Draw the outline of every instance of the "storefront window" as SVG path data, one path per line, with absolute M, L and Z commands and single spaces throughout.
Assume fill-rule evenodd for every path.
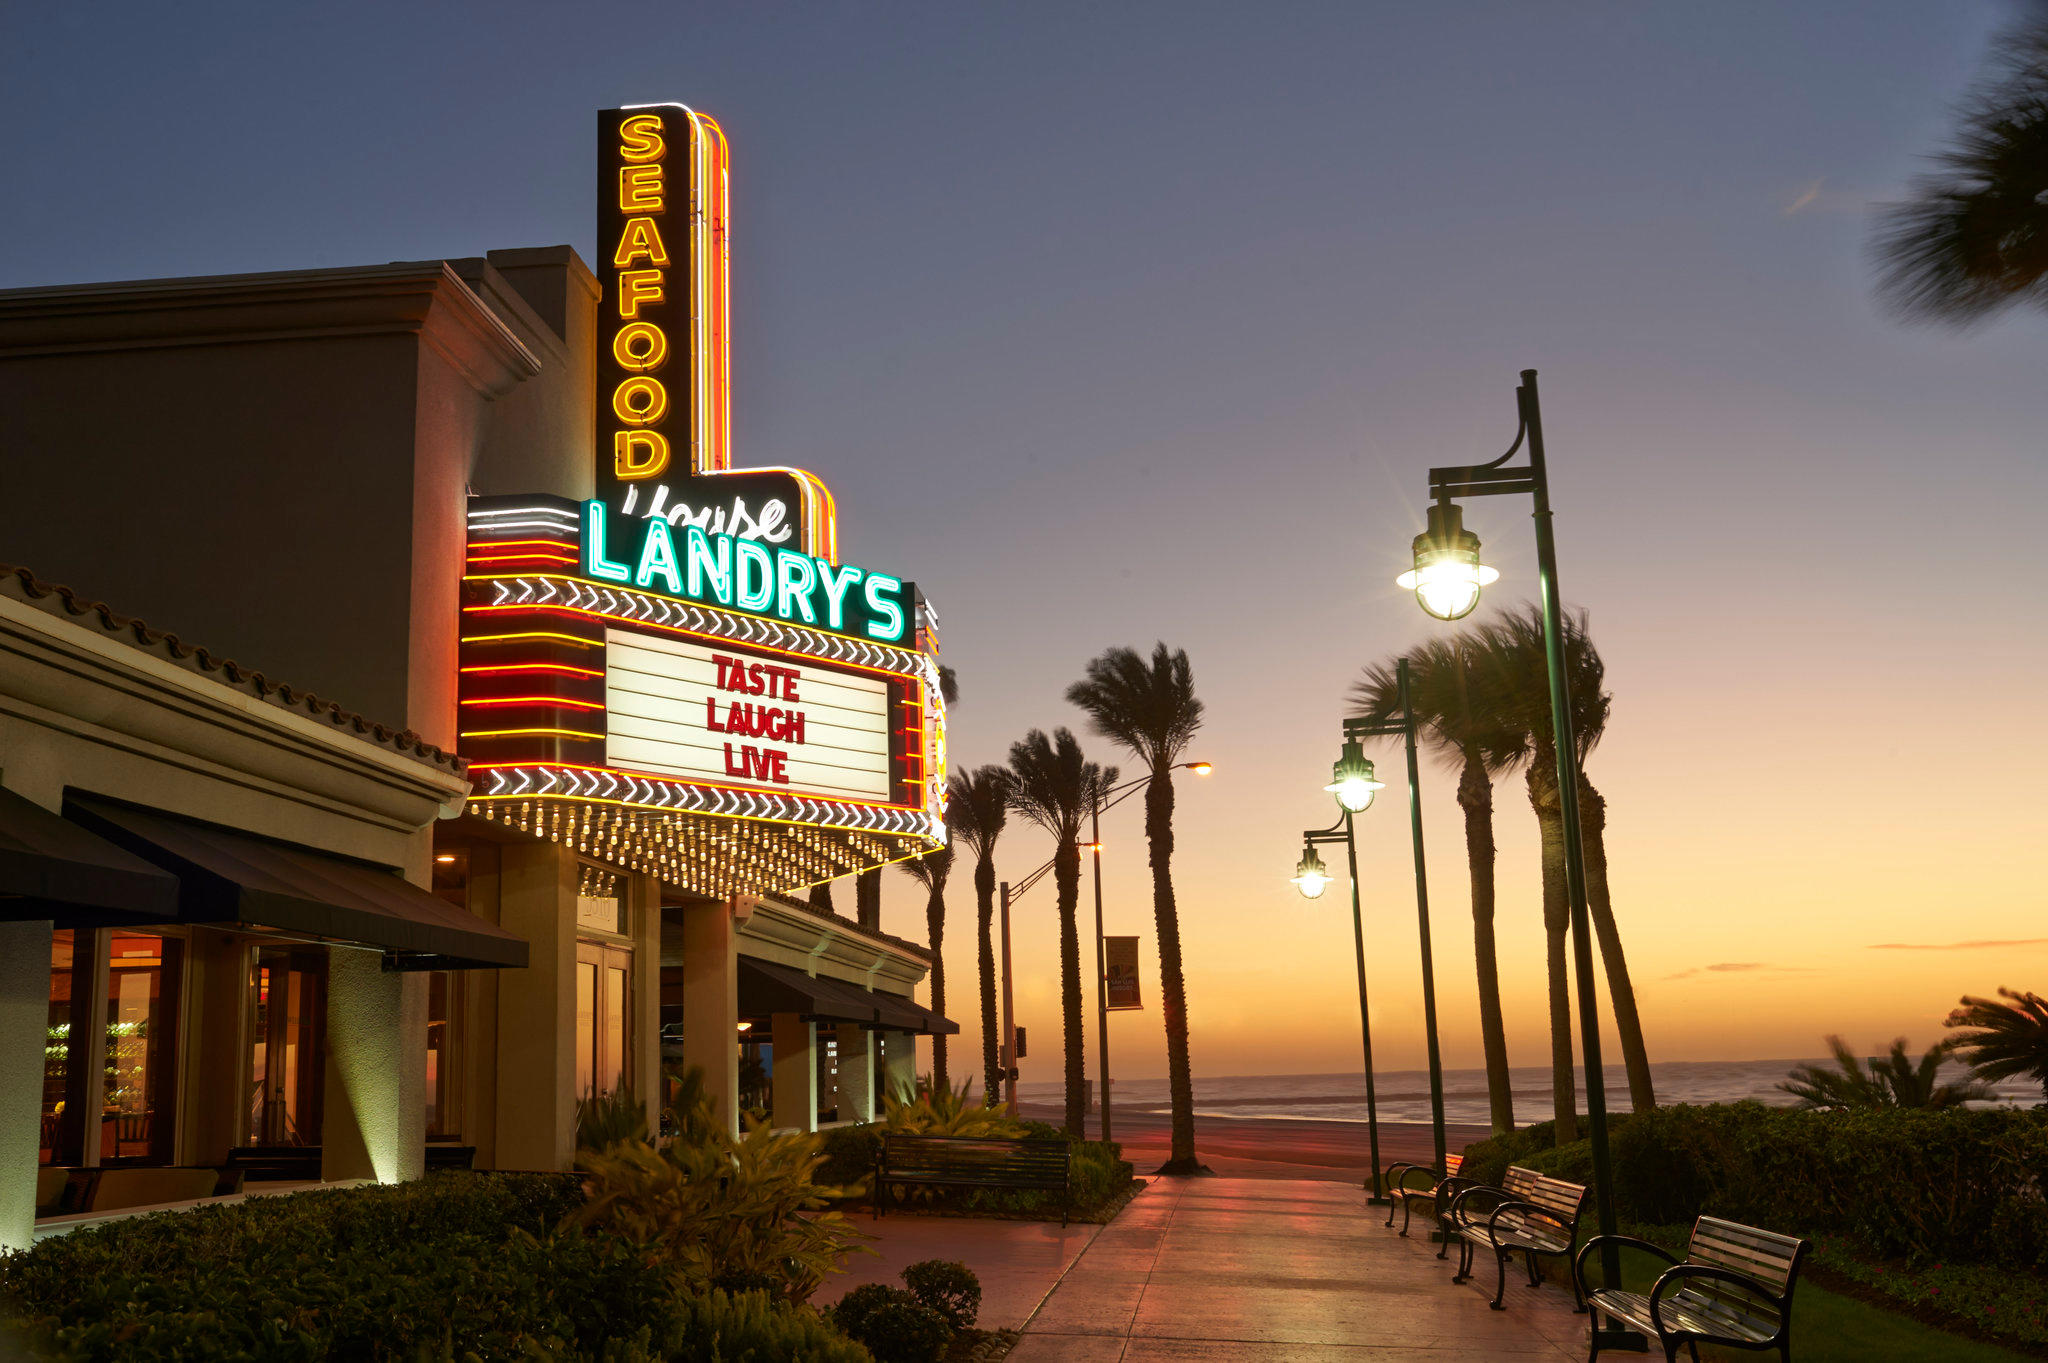
M 245 1140 L 249 1145 L 319 1145 L 324 1059 L 324 992 L 327 956 L 320 950 L 264 948 L 257 951 L 250 978 L 250 1099 Z
M 176 938 L 116 932 L 110 935 L 104 1045 L 105 1080 L 100 1143 L 101 1162 L 167 1163 L 172 1159 L 178 981 L 182 942 Z
M 74 1165 L 80 1162 L 80 1132 L 77 1117 L 81 1110 L 82 1068 L 84 1034 L 74 1026 L 74 1019 L 88 1010 L 92 978 L 75 951 L 75 931 L 66 929 L 53 932 L 39 1149 L 40 1163 Z
M 577 988 L 576 1011 L 576 1096 L 586 1098 L 594 1095 L 594 1082 L 597 1069 L 597 1041 L 595 1025 L 598 966 L 595 961 L 579 960 L 576 971 Z
M 836 1121 L 838 1105 L 838 1079 L 836 1030 L 828 1024 L 819 1024 L 814 1027 L 813 1049 L 817 1067 L 816 1086 L 817 1122 Z

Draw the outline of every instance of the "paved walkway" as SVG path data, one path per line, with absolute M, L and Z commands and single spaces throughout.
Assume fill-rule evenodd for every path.
M 1573 1313 L 1569 1291 L 1555 1284 L 1533 1290 L 1510 1275 L 1506 1312 L 1490 1310 L 1492 1277 L 1458 1286 L 1420 1231 L 1403 1240 L 1366 1206 L 1364 1191 L 1329 1182 L 1222 1178 L 1156 1180 L 1083 1250 L 1030 1321 L 1008 1363 L 1181 1363 L 1195 1359 L 1239 1363 L 1533 1363 L 1584 1358 L 1586 1318 Z

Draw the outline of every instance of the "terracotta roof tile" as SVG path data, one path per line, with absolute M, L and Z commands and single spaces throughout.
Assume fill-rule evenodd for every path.
M 465 759 L 427 742 L 414 731 L 391 729 L 310 692 L 271 680 L 266 674 L 217 655 L 202 646 L 187 644 L 174 633 L 154 629 L 138 618 L 121 615 L 104 603 L 88 600 L 67 587 L 39 580 L 27 567 L 0 563 L 0 589 L 52 614 L 87 617 L 109 635 L 281 707 L 328 720 L 333 726 L 415 759 L 459 774 L 466 769 Z

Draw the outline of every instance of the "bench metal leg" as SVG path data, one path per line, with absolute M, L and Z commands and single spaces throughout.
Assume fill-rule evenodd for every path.
M 1490 1305 L 1492 1309 L 1497 1311 L 1504 1310 L 1505 1272 L 1510 1252 L 1497 1251 L 1497 1287 L 1495 1296 Z

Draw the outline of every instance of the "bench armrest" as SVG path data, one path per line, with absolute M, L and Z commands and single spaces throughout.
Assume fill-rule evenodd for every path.
M 1421 1164 L 1404 1162 L 1389 1167 L 1383 1178 L 1383 1185 L 1387 1190 L 1400 1189 L 1407 1191 L 1430 1192 L 1442 1186 L 1443 1180 L 1433 1169 Z M 1411 1188 L 1408 1183 L 1409 1177 L 1419 1173 L 1428 1181 Z
M 1499 1248 L 1499 1243 L 1494 1229 L 1503 1214 L 1517 1212 L 1545 1220 L 1558 1227 L 1568 1241 L 1575 1237 L 1576 1231 L 1574 1226 L 1546 1208 L 1534 1203 L 1524 1201 L 1510 1200 L 1500 1204 L 1493 1209 L 1485 1228 L 1487 1239 Z
M 1505 1190 L 1489 1185 L 1472 1183 L 1455 1192 L 1446 1214 L 1451 1222 L 1462 1222 L 1468 1217 L 1476 1218 L 1485 1216 L 1494 1206 L 1511 1200 Z M 1498 1199 L 1496 1203 L 1488 1205 L 1476 1205 L 1467 1211 L 1466 1204 L 1475 1198 L 1483 1200 L 1488 1197 Z
M 1647 1252 L 1661 1258 L 1668 1265 L 1677 1266 L 1679 1258 L 1663 1247 L 1642 1239 L 1620 1235 L 1597 1235 L 1585 1241 L 1572 1262 L 1573 1273 L 1583 1292 L 1591 1290 L 1584 1273 L 1584 1264 L 1599 1245 L 1612 1244 Z M 1602 1288 L 1619 1285 L 1606 1283 L 1603 1277 Z
M 1649 1296 L 1649 1308 L 1653 1322 L 1661 1335 L 1664 1331 L 1661 1315 L 1662 1299 L 1674 1288 L 1689 1279 L 1708 1279 L 1736 1286 L 1757 1297 L 1760 1304 L 1768 1305 L 1778 1313 L 1780 1335 L 1790 1319 L 1787 1307 L 1789 1292 L 1783 1297 L 1771 1291 L 1762 1281 L 1737 1271 L 1716 1266 L 1682 1263 L 1669 1269 L 1659 1277 Z

